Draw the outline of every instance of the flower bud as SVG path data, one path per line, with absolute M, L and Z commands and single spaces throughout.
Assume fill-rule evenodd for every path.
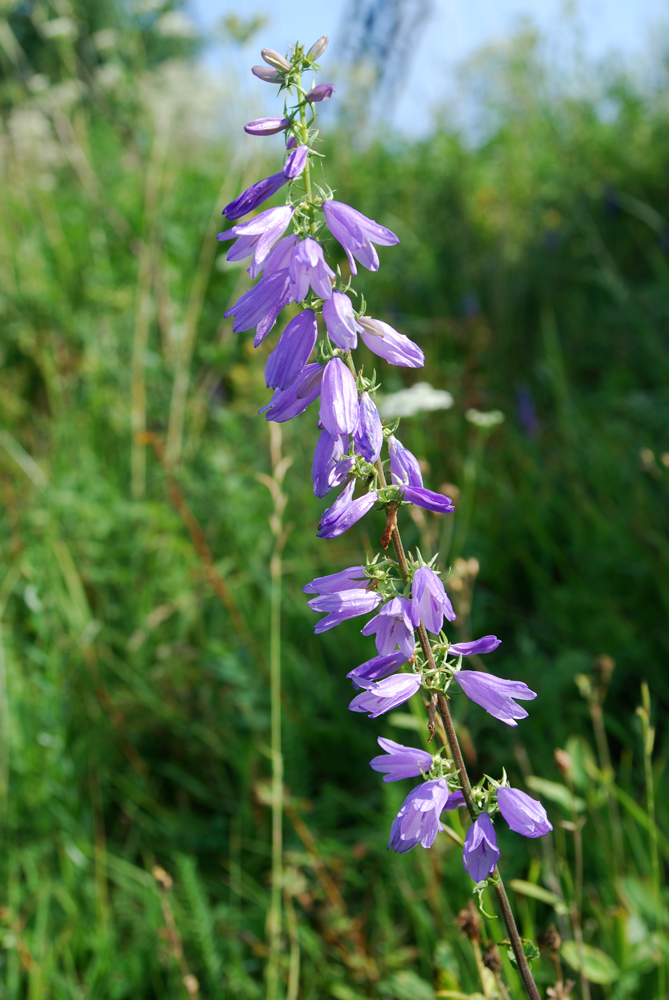
M 258 119 L 250 122 L 244 126 L 244 131 L 251 135 L 258 136 L 273 135 L 286 129 L 290 123 L 289 119 L 285 118 L 270 118 Z
M 286 149 L 289 150 L 296 148 L 297 144 L 297 138 L 294 136 L 288 136 L 286 140 Z
M 313 88 L 306 96 L 306 100 L 309 102 L 321 102 L 330 99 L 335 90 L 334 85 L 326 83 L 322 83 Z
M 307 59 L 317 61 L 327 48 L 329 41 L 328 36 L 324 35 L 319 38 L 310 48 L 307 53 Z
M 258 66 L 253 66 L 251 70 L 254 75 L 261 80 L 271 83 L 282 83 L 282 76 L 274 69 L 267 66 Z
M 274 49 L 266 48 L 261 51 L 261 56 L 266 63 L 277 70 L 282 72 L 286 72 L 290 70 L 290 63 Z

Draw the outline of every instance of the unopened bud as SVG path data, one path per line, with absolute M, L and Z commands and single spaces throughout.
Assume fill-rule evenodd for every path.
M 297 138 L 294 136 L 288 136 L 286 142 L 286 149 L 289 150 L 296 148 L 297 144 Z
M 326 83 L 318 85 L 309 92 L 306 96 L 306 100 L 311 103 L 315 102 L 319 102 L 330 99 L 335 90 L 334 85 Z
M 282 78 L 276 70 L 267 66 L 253 66 L 251 72 L 258 78 L 266 82 L 275 83 L 282 83 Z
M 272 135 L 277 133 L 286 129 L 290 123 L 289 119 L 285 118 L 261 118 L 253 121 L 244 126 L 244 130 L 251 135 L 257 136 Z
M 319 38 L 310 48 L 307 53 L 307 58 L 312 60 L 317 61 L 327 48 L 329 41 L 328 36 L 324 35 Z
M 286 72 L 290 70 L 290 63 L 274 49 L 266 48 L 261 51 L 261 55 L 264 61 L 270 66 L 282 72 Z

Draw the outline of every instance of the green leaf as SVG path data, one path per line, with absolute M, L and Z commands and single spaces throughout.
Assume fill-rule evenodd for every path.
M 586 804 L 582 798 L 573 795 L 564 785 L 535 776 L 530 776 L 526 779 L 526 783 L 530 789 L 537 792 L 550 801 L 557 803 L 570 812 L 572 811 L 581 812 L 585 810 Z
M 538 959 L 540 955 L 540 951 L 533 941 L 523 938 L 521 941 L 524 953 L 529 966 L 531 967 L 532 963 Z M 510 946 L 507 951 L 507 956 L 513 968 L 517 970 L 518 967 L 513 950 Z
M 524 880 L 514 879 L 509 882 L 509 886 L 513 891 L 525 896 L 544 902 L 553 907 L 557 913 L 564 914 L 568 912 L 568 908 L 563 900 L 556 894 L 538 885 Z
M 379 985 L 379 992 L 389 990 L 393 1000 L 434 1000 L 435 994 L 433 986 L 410 970 L 406 970 L 397 973 Z
M 581 950 L 575 941 L 566 941 L 562 943 L 561 955 L 570 966 L 577 971 L 582 973 L 588 981 L 603 985 L 614 983 L 620 978 L 620 971 L 613 959 L 599 949 L 588 945 L 583 945 Z

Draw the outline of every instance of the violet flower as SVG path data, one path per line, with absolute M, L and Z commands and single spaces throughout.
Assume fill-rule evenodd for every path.
M 311 103 L 324 101 L 330 99 L 335 90 L 334 85 L 327 83 L 322 83 L 313 88 L 306 96 L 306 100 Z
M 419 488 L 423 488 L 423 478 L 418 460 L 392 433 L 388 438 L 388 448 L 390 459 L 391 480 L 394 485 L 408 485 Z
M 313 310 L 307 309 L 300 313 L 289 322 L 282 333 L 275 348 L 268 357 L 265 368 L 265 378 L 267 387 L 285 390 L 296 380 L 306 365 L 317 339 L 317 325 L 316 316 Z
M 291 300 L 287 270 L 282 270 L 262 277 L 260 281 L 248 291 L 230 308 L 224 314 L 225 319 L 234 314 L 233 332 L 241 332 L 257 327 L 254 339 L 254 346 L 258 346 L 273 326 L 280 312 Z
M 325 594 L 340 593 L 345 590 L 352 589 L 366 589 L 371 581 L 365 574 L 365 569 L 361 566 L 354 566 L 326 576 L 316 578 L 302 588 L 303 592 L 309 594 Z
M 395 597 L 385 604 L 377 615 L 367 623 L 361 631 L 366 636 L 376 633 L 376 649 L 381 654 L 387 654 L 392 652 L 397 645 L 407 658 L 414 656 L 415 642 L 411 614 L 411 605 L 408 599 L 401 597 Z
M 266 412 L 266 420 L 277 422 L 284 422 L 302 413 L 319 395 L 323 370 L 323 366 L 314 362 L 306 366 L 299 377 L 286 390 L 275 390 L 272 400 L 258 412 Z
M 441 778 L 425 782 L 415 788 L 409 793 L 392 824 L 388 847 L 397 853 L 405 853 L 420 844 L 426 849 L 432 846 L 438 834 L 443 828 L 440 821 L 440 816 L 443 811 L 451 811 L 465 803 L 461 792 L 450 793 L 445 780 Z
M 327 330 L 328 336 L 337 347 L 345 351 L 354 350 L 357 346 L 357 326 L 351 301 L 343 292 L 333 291 L 332 296 L 323 303 L 323 317 Z
M 533 798 L 520 790 L 508 787 L 498 787 L 497 792 L 497 801 L 501 813 L 511 829 L 515 832 L 530 838 L 537 838 L 545 835 L 554 829 L 548 818 L 546 812 L 540 801 Z
M 410 777 L 416 777 L 429 771 L 432 766 L 433 758 L 431 754 L 423 750 L 402 745 L 391 740 L 379 737 L 377 742 L 386 753 L 372 759 L 369 764 L 374 770 L 384 774 L 383 781 L 387 783 Z
M 477 818 L 466 834 L 463 855 L 463 867 L 477 884 L 493 872 L 500 856 L 494 827 L 490 817 L 487 813 L 482 813 Z
M 298 302 L 302 302 L 308 293 L 310 286 L 318 297 L 325 299 L 329 298 L 332 293 L 331 279 L 335 279 L 335 274 L 325 262 L 321 245 L 315 240 L 309 237 L 297 244 L 292 254 L 289 269 L 291 296 Z
M 382 679 L 397 671 L 408 659 L 402 651 L 395 651 L 389 654 L 374 657 L 355 668 L 346 675 L 351 679 L 356 688 L 367 688 L 370 682 Z
M 315 597 L 307 603 L 314 612 L 327 612 L 326 617 L 317 622 L 314 628 L 315 634 L 319 634 L 332 628 L 347 620 L 372 611 L 382 602 L 381 594 L 367 590 L 349 589 L 339 593 L 327 594 Z
M 235 237 L 236 241 L 229 249 L 226 258 L 230 261 L 241 260 L 253 253 L 253 258 L 249 273 L 255 279 L 262 269 L 262 265 L 274 245 L 284 233 L 292 218 L 294 210 L 291 206 L 282 206 L 276 208 L 265 210 L 248 222 L 236 226 L 218 235 L 217 239 L 222 242 Z
M 288 181 L 284 173 L 280 172 L 257 182 L 232 201 L 223 209 L 222 213 L 228 220 L 233 221 L 249 213 L 278 191 Z
M 304 169 L 309 151 L 309 147 L 303 144 L 296 147 L 290 152 L 282 169 L 283 176 L 289 180 L 293 180 L 300 176 Z
M 283 83 L 283 76 L 278 73 L 275 69 L 269 66 L 263 66 L 257 65 L 252 67 L 251 72 L 258 78 L 265 82 L 274 83 Z
M 340 536 L 367 513 L 376 502 L 378 497 L 377 491 L 370 491 L 355 500 L 352 499 L 355 484 L 352 480 L 343 490 L 333 505 L 323 513 L 319 526 L 318 537 L 333 538 Z
M 517 719 L 527 718 L 527 711 L 515 703 L 514 699 L 529 700 L 536 698 L 536 694 L 523 682 L 502 679 L 491 674 L 467 670 L 457 672 L 453 678 L 460 686 L 468 698 L 484 708 L 489 714 L 510 726 L 517 726 Z
M 356 459 L 344 457 L 348 447 L 348 434 L 332 436 L 327 430 L 323 430 L 316 445 L 312 467 L 313 490 L 316 496 L 323 497 L 333 488 L 342 484 L 352 470 Z
M 334 437 L 338 435 L 354 433 L 357 429 L 359 420 L 359 406 L 355 379 L 346 365 L 340 358 L 336 357 L 327 362 L 323 376 L 320 411 L 320 420 L 324 428 Z
M 378 410 L 367 391 L 362 391 L 359 400 L 359 416 L 358 427 L 354 434 L 354 438 L 357 451 L 369 462 L 373 464 L 379 459 L 383 440 L 383 430 Z
M 451 644 L 448 649 L 448 655 L 460 656 L 481 655 L 495 650 L 502 641 L 495 636 L 489 635 L 476 640 L 466 642 Z
M 261 52 L 261 56 L 265 62 L 276 70 L 283 72 L 288 72 L 290 69 L 290 64 L 287 59 L 275 50 L 270 48 L 264 48 Z
M 408 486 L 403 486 L 401 499 L 412 503 L 425 509 L 438 513 L 446 513 L 451 512 L 455 509 L 451 499 L 443 495 L 427 489 Z
M 367 712 L 369 718 L 375 718 L 395 708 L 409 700 L 420 688 L 422 681 L 420 674 L 397 674 L 376 682 L 367 682 L 368 686 L 352 700 L 348 709 L 355 712 Z
M 379 266 L 379 258 L 373 243 L 389 246 L 399 243 L 399 238 L 390 230 L 380 225 L 346 204 L 336 201 L 330 200 L 323 203 L 323 209 L 328 227 L 345 251 L 349 262 L 351 273 L 356 276 L 357 270 L 354 257 L 369 270 L 376 271 Z
M 290 120 L 286 118 L 276 118 L 268 117 L 255 120 L 244 126 L 244 131 L 251 135 L 258 136 L 273 135 L 285 130 L 290 124 Z
M 310 48 L 307 53 L 306 58 L 315 61 L 324 53 L 327 48 L 329 41 L 329 37 L 325 35 L 319 38 Z
M 423 566 L 415 572 L 412 584 L 411 612 L 413 625 L 417 628 L 422 619 L 427 631 L 437 634 L 442 630 L 444 616 L 448 621 L 453 621 L 456 616 L 441 580 L 429 567 Z
M 412 340 L 396 331 L 387 323 L 368 317 L 360 317 L 358 321 L 360 334 L 365 344 L 375 354 L 383 358 L 391 364 L 397 366 L 417 368 L 423 366 L 425 359 L 423 351 Z
M 293 250 L 298 240 L 297 234 L 292 234 L 280 240 L 275 245 L 266 258 L 263 265 L 263 269 L 265 277 L 278 271 L 288 269 Z

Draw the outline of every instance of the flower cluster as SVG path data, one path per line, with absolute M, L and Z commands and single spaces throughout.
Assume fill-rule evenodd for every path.
M 323 615 L 314 628 L 319 634 L 355 617 L 372 613 L 361 634 L 374 637 L 377 654 L 348 673 L 357 692 L 348 707 L 373 719 L 401 705 L 423 688 L 433 697 L 446 696 L 452 684 L 496 719 L 514 727 L 528 713 L 517 703 L 537 697 L 525 684 L 474 669 L 462 669 L 463 659 L 495 651 L 501 640 L 490 635 L 471 641 L 450 643 L 442 628 L 457 617 L 433 560 L 426 564 L 419 552 L 406 559 L 395 526 L 398 507 L 413 504 L 442 515 L 454 511 L 451 499 L 426 487 L 418 460 L 395 435 L 397 424 L 385 425 L 374 401 L 375 381 L 356 368 L 352 356 L 360 341 L 374 354 L 391 365 L 415 369 L 424 365 L 424 354 L 414 342 L 388 324 L 369 315 L 351 284 L 359 265 L 373 272 L 381 266 L 377 247 L 390 247 L 400 242 L 396 233 L 335 198 L 330 188 L 315 186 L 312 173 L 318 158 L 314 105 L 332 97 L 332 83 L 303 88 L 302 73 L 318 69 L 316 61 L 326 49 L 327 38 L 320 38 L 306 54 L 299 45 L 285 58 L 270 48 L 262 51 L 265 65 L 252 68 L 255 75 L 296 99 L 292 106 L 287 100 L 281 117 L 254 120 L 244 127 L 253 136 L 285 135 L 285 158 L 281 170 L 255 183 L 222 209 L 227 221 L 237 223 L 217 237 L 222 242 L 234 240 L 226 259 L 236 261 L 250 258 L 249 275 L 256 283 L 227 310 L 235 332 L 254 331 L 254 346 L 260 346 L 286 308 L 290 316 L 265 364 L 265 382 L 273 394 L 261 411 L 269 421 L 284 422 L 297 417 L 318 400 L 319 432 L 312 465 L 313 490 L 318 498 L 340 490 L 322 516 L 317 533 L 320 538 L 337 538 L 376 507 L 386 513 L 383 548 L 393 539 L 396 558 L 385 555 L 314 580 L 304 587 L 312 610 Z M 464 843 L 464 867 L 477 882 L 493 873 L 499 854 L 491 816 L 499 811 L 512 830 L 533 838 L 552 829 L 542 805 L 504 781 L 477 787 L 472 801 L 466 800 L 460 773 L 445 756 L 379 739 L 384 755 L 373 758 L 371 767 L 385 774 L 385 782 L 414 777 L 426 779 L 409 793 L 391 827 L 389 847 L 401 854 L 419 845 L 430 848 L 441 828 L 440 813 L 466 805 L 475 818 Z M 238 224 L 284 188 L 285 204 L 268 208 Z

